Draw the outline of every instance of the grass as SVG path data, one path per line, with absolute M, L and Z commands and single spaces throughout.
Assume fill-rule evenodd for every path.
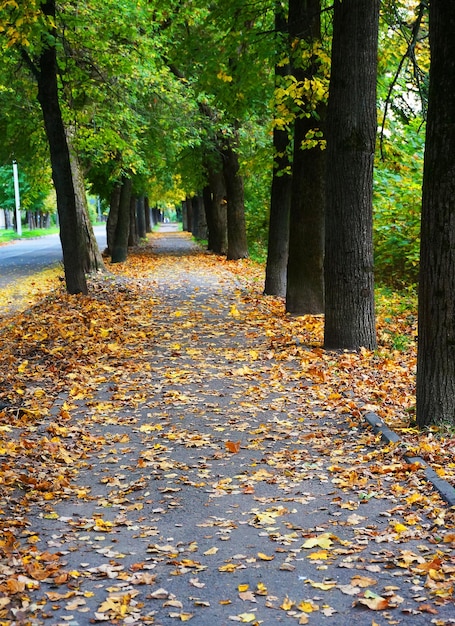
M 31 230 L 24 228 L 22 231 L 22 236 L 19 238 L 15 230 L 7 229 L 9 230 L 0 230 L 0 244 L 5 243 L 19 239 L 28 238 L 33 238 L 47 235 L 51 234 L 55 234 L 59 232 L 59 228 L 55 226 L 54 227 L 43 229 L 37 229 Z

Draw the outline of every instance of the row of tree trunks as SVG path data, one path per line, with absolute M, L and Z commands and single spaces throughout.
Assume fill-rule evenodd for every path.
M 120 263 L 126 260 L 129 248 L 138 245 L 139 241 L 146 237 L 147 232 L 151 232 L 158 219 L 157 211 L 150 209 L 148 198 L 142 195 L 137 197 L 133 192 L 133 183 L 131 177 L 123 176 L 122 180 L 113 187 L 110 200 L 110 208 L 106 227 L 107 237 L 107 246 L 106 253 L 111 256 L 112 263 Z
M 208 249 L 217 254 L 226 254 L 228 259 L 235 260 L 248 257 L 245 215 L 243 178 L 240 173 L 238 156 L 232 141 L 225 141 L 223 148 L 220 161 L 216 163 L 208 162 L 206 168 L 208 182 L 201 194 L 191 198 L 187 197 L 182 206 L 182 213 L 183 229 L 202 239 L 208 238 Z
M 327 156 L 318 144 L 312 149 L 302 145 L 308 133 L 324 128 L 325 106 L 320 104 L 312 114 L 304 107 L 295 121 L 290 210 L 289 246 L 286 283 L 286 311 L 299 315 L 325 312 L 325 348 L 376 348 L 372 232 L 372 189 L 376 128 L 376 91 L 379 0 L 366 3 L 361 0 L 335 0 L 330 89 L 326 132 Z M 289 0 L 289 30 L 290 50 L 299 50 L 295 42 L 304 41 L 306 51 L 317 49 L 321 38 L 321 0 Z M 265 281 L 273 272 L 272 257 L 276 262 L 276 278 L 266 283 L 265 293 L 283 295 L 283 273 L 278 255 L 272 246 L 274 235 L 287 232 L 286 208 L 288 187 L 274 179 L 278 196 L 271 208 L 269 243 L 269 261 Z M 318 76 L 317 57 L 310 56 L 302 67 L 291 55 L 293 73 L 299 82 Z M 281 155 L 286 141 L 277 135 L 275 152 Z M 284 30 L 283 18 L 277 16 L 277 30 Z M 280 242 L 280 250 L 285 251 L 284 243 Z M 281 214 L 277 208 L 281 201 Z

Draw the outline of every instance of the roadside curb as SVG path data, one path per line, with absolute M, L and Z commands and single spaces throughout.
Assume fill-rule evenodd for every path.
M 412 456 L 404 452 L 404 458 L 409 463 L 419 463 L 424 469 L 426 479 L 440 495 L 450 507 L 455 507 L 455 488 L 442 478 L 420 457 Z M 381 435 L 382 440 L 388 443 L 402 443 L 405 447 L 405 444 L 400 437 L 385 424 L 375 412 L 367 412 L 364 417 L 365 421 L 370 425 L 375 433 Z

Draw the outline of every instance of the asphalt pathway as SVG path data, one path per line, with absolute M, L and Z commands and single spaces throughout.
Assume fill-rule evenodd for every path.
M 36 436 L 66 436 L 69 450 L 76 439 L 84 438 L 88 450 L 74 471 L 79 490 L 58 502 L 33 505 L 28 515 L 28 530 L 16 539 L 24 544 L 33 536 L 40 550 L 57 556 L 68 577 L 66 584 L 57 584 L 52 576 L 28 584 L 32 603 L 22 608 L 17 623 L 80 626 L 96 623 L 171 625 L 188 621 L 198 626 L 227 626 L 233 623 L 383 626 L 387 624 L 428 625 L 455 624 L 455 611 L 443 582 L 455 568 L 453 546 L 443 526 L 418 506 L 419 472 L 393 456 L 384 456 L 373 433 L 353 427 L 349 416 L 327 412 L 299 371 L 296 361 L 279 360 L 268 354 L 268 339 L 259 318 L 248 316 L 248 301 L 240 306 L 241 284 L 227 269 L 193 273 L 190 256 L 200 252 L 191 241 L 166 226 L 153 243 L 155 253 L 169 259 L 149 283 L 153 314 L 153 339 L 144 342 L 143 352 L 135 355 L 137 369 L 111 372 L 90 399 L 62 395 Z M 63 402 L 72 404 L 71 419 L 61 420 Z

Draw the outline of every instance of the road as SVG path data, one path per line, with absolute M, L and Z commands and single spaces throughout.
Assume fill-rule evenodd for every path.
M 59 235 L 55 234 L 33 239 L 22 239 L 0 247 L 0 288 L 6 287 L 21 278 L 29 276 L 38 271 L 58 264 L 62 262 L 62 250 Z M 106 230 L 104 225 L 94 227 L 95 236 L 102 251 L 106 245 Z

